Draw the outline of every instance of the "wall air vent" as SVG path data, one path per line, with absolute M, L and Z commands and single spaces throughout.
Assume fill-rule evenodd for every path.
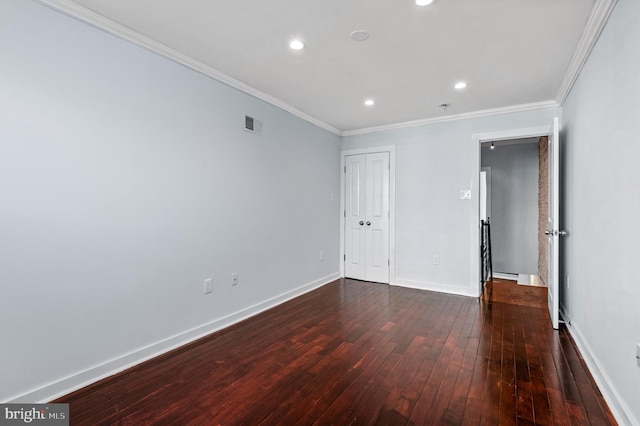
M 245 119 L 244 130 L 247 131 L 260 135 L 262 130 L 262 123 L 258 120 L 252 117 L 245 115 Z

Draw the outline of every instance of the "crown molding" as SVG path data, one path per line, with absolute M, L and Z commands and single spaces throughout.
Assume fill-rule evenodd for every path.
M 343 137 L 382 131 L 398 129 L 438 123 L 468 119 L 488 116 L 508 113 L 512 113 L 556 107 L 560 105 L 554 101 L 544 101 L 540 102 L 516 105 L 492 109 L 482 110 L 465 113 L 434 118 L 423 119 L 386 125 L 346 131 L 341 132 Z
M 139 33 L 69 0 L 32 0 L 34 1 L 98 29 L 139 46 L 227 85 L 290 113 L 295 116 L 341 137 L 342 131 L 276 98 L 195 59 Z
M 563 105 L 588 58 L 618 0 L 596 0 L 578 45 L 560 86 L 555 99 L 559 105 Z
M 441 117 L 424 119 L 346 131 L 342 131 L 325 122 L 314 117 L 283 101 L 253 87 L 193 58 L 75 3 L 71 0 L 32 0 L 98 29 L 139 46 L 256 98 L 268 103 L 331 133 L 341 137 L 375 132 L 486 116 L 561 106 L 566 99 L 618 0 L 596 0 L 582 36 L 558 91 L 555 100 L 497 108 Z

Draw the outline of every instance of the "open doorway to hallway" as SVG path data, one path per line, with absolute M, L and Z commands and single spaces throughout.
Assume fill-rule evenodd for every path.
M 486 183 L 483 199 L 486 204 L 486 215 L 491 225 L 491 248 L 494 276 L 503 280 L 509 280 L 523 285 L 546 286 L 547 270 L 547 238 L 544 232 L 547 226 L 548 206 L 548 145 L 547 136 L 494 141 L 486 141 L 481 144 L 481 172 Z

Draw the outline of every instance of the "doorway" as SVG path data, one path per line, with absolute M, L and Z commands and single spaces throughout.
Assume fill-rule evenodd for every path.
M 389 152 L 380 152 L 376 153 L 351 155 L 346 157 L 345 179 L 346 183 L 345 192 L 346 216 L 345 247 L 345 277 L 369 281 L 388 283 L 389 277 Z
M 560 169 L 559 146 L 559 117 L 554 117 L 550 127 L 544 127 L 519 129 L 473 135 L 472 140 L 478 150 L 477 165 L 474 171 L 476 188 L 479 184 L 480 176 L 481 143 L 486 142 L 493 142 L 532 137 L 548 136 L 547 142 L 548 150 L 548 186 L 549 190 L 547 199 L 549 200 L 548 208 L 547 225 L 544 233 L 547 237 L 548 258 L 547 288 L 547 304 L 551 321 L 554 328 L 559 328 L 559 302 L 560 290 L 559 286 L 560 276 L 559 268 L 560 264 L 560 237 L 568 233 L 559 227 L 560 209 L 559 201 L 560 197 L 559 186 Z M 480 269 L 481 261 L 480 231 L 475 236 L 475 241 L 478 252 L 475 262 L 478 286 L 478 295 L 483 294 L 484 281 L 481 276 Z M 480 203 L 478 203 L 477 222 L 479 227 L 482 227 L 480 220 Z M 496 198 L 494 190 L 491 198 Z M 495 208 L 492 213 L 495 215 Z
M 486 197 L 481 200 L 481 215 L 485 214 L 491 226 L 491 248 L 493 264 L 493 275 L 498 278 L 515 281 L 520 284 L 541 285 L 539 266 L 540 186 L 540 173 L 541 169 L 540 152 L 540 137 L 532 137 L 497 141 L 488 141 L 481 144 L 481 173 L 486 175 Z M 487 205 L 483 213 L 483 204 Z
M 488 142 L 490 147 L 491 142 L 495 143 L 501 141 L 514 140 L 528 138 L 538 138 L 549 135 L 551 130 L 551 126 L 540 126 L 538 127 L 522 128 L 476 134 L 472 135 L 472 143 L 477 154 L 473 175 L 475 176 L 474 186 L 479 190 L 480 186 L 481 158 L 481 154 L 482 144 Z M 476 254 L 472 260 L 473 270 L 473 276 L 478 284 L 477 291 L 478 296 L 483 294 L 484 286 L 484 282 L 481 275 L 481 238 L 482 224 L 480 218 L 480 201 L 478 201 L 478 205 L 476 217 L 476 222 L 478 225 L 478 232 L 474 233 L 473 238 L 473 243 L 476 248 Z M 491 175 L 491 182 L 495 181 L 493 172 Z M 492 191 L 492 200 L 495 196 L 495 191 Z M 495 217 L 495 211 L 491 211 L 491 215 Z
M 341 257 L 340 270 L 343 277 L 389 284 L 394 282 L 395 273 L 395 146 L 367 149 L 343 151 L 341 165 Z

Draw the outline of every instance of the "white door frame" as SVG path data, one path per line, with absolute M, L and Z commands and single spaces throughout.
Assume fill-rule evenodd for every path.
M 484 188 L 483 188 L 483 181 L 480 182 L 479 191 L 481 210 L 481 214 L 483 203 L 485 208 L 484 211 L 487 219 L 490 219 L 492 215 L 491 212 L 491 167 L 481 167 L 481 176 L 484 171 L 485 175 Z M 482 213 L 481 216 L 482 219 Z
M 481 161 L 481 144 L 485 142 L 535 137 L 548 136 L 552 130 L 551 126 L 545 126 L 515 129 L 477 134 L 472 135 L 472 141 L 476 158 L 472 172 L 472 187 L 479 189 L 475 192 L 479 194 Z M 477 231 L 473 233 L 471 240 L 473 247 L 471 251 L 472 255 L 471 264 L 472 265 L 471 274 L 472 288 L 476 287 L 476 298 L 482 294 L 482 286 L 480 274 L 480 226 L 480 203 L 479 196 L 477 196 L 477 204 L 474 215 Z
M 358 149 L 346 150 L 341 151 L 340 178 L 340 276 L 345 278 L 345 266 L 344 262 L 345 254 L 345 213 L 346 209 L 345 200 L 345 177 L 346 157 L 352 155 L 367 154 L 385 152 L 389 152 L 389 163 L 390 167 L 389 176 L 389 265 L 389 284 L 395 283 L 395 146 L 384 146 Z
M 560 308 L 559 304 L 560 294 L 560 256 L 560 236 L 567 234 L 560 228 L 560 161 L 559 118 L 554 116 L 552 127 L 552 132 L 549 136 L 548 162 L 549 172 L 549 202 L 548 221 L 545 233 L 548 237 L 548 261 L 549 259 L 547 280 L 548 292 L 548 305 L 550 317 L 554 329 L 559 329 L 559 324 Z

